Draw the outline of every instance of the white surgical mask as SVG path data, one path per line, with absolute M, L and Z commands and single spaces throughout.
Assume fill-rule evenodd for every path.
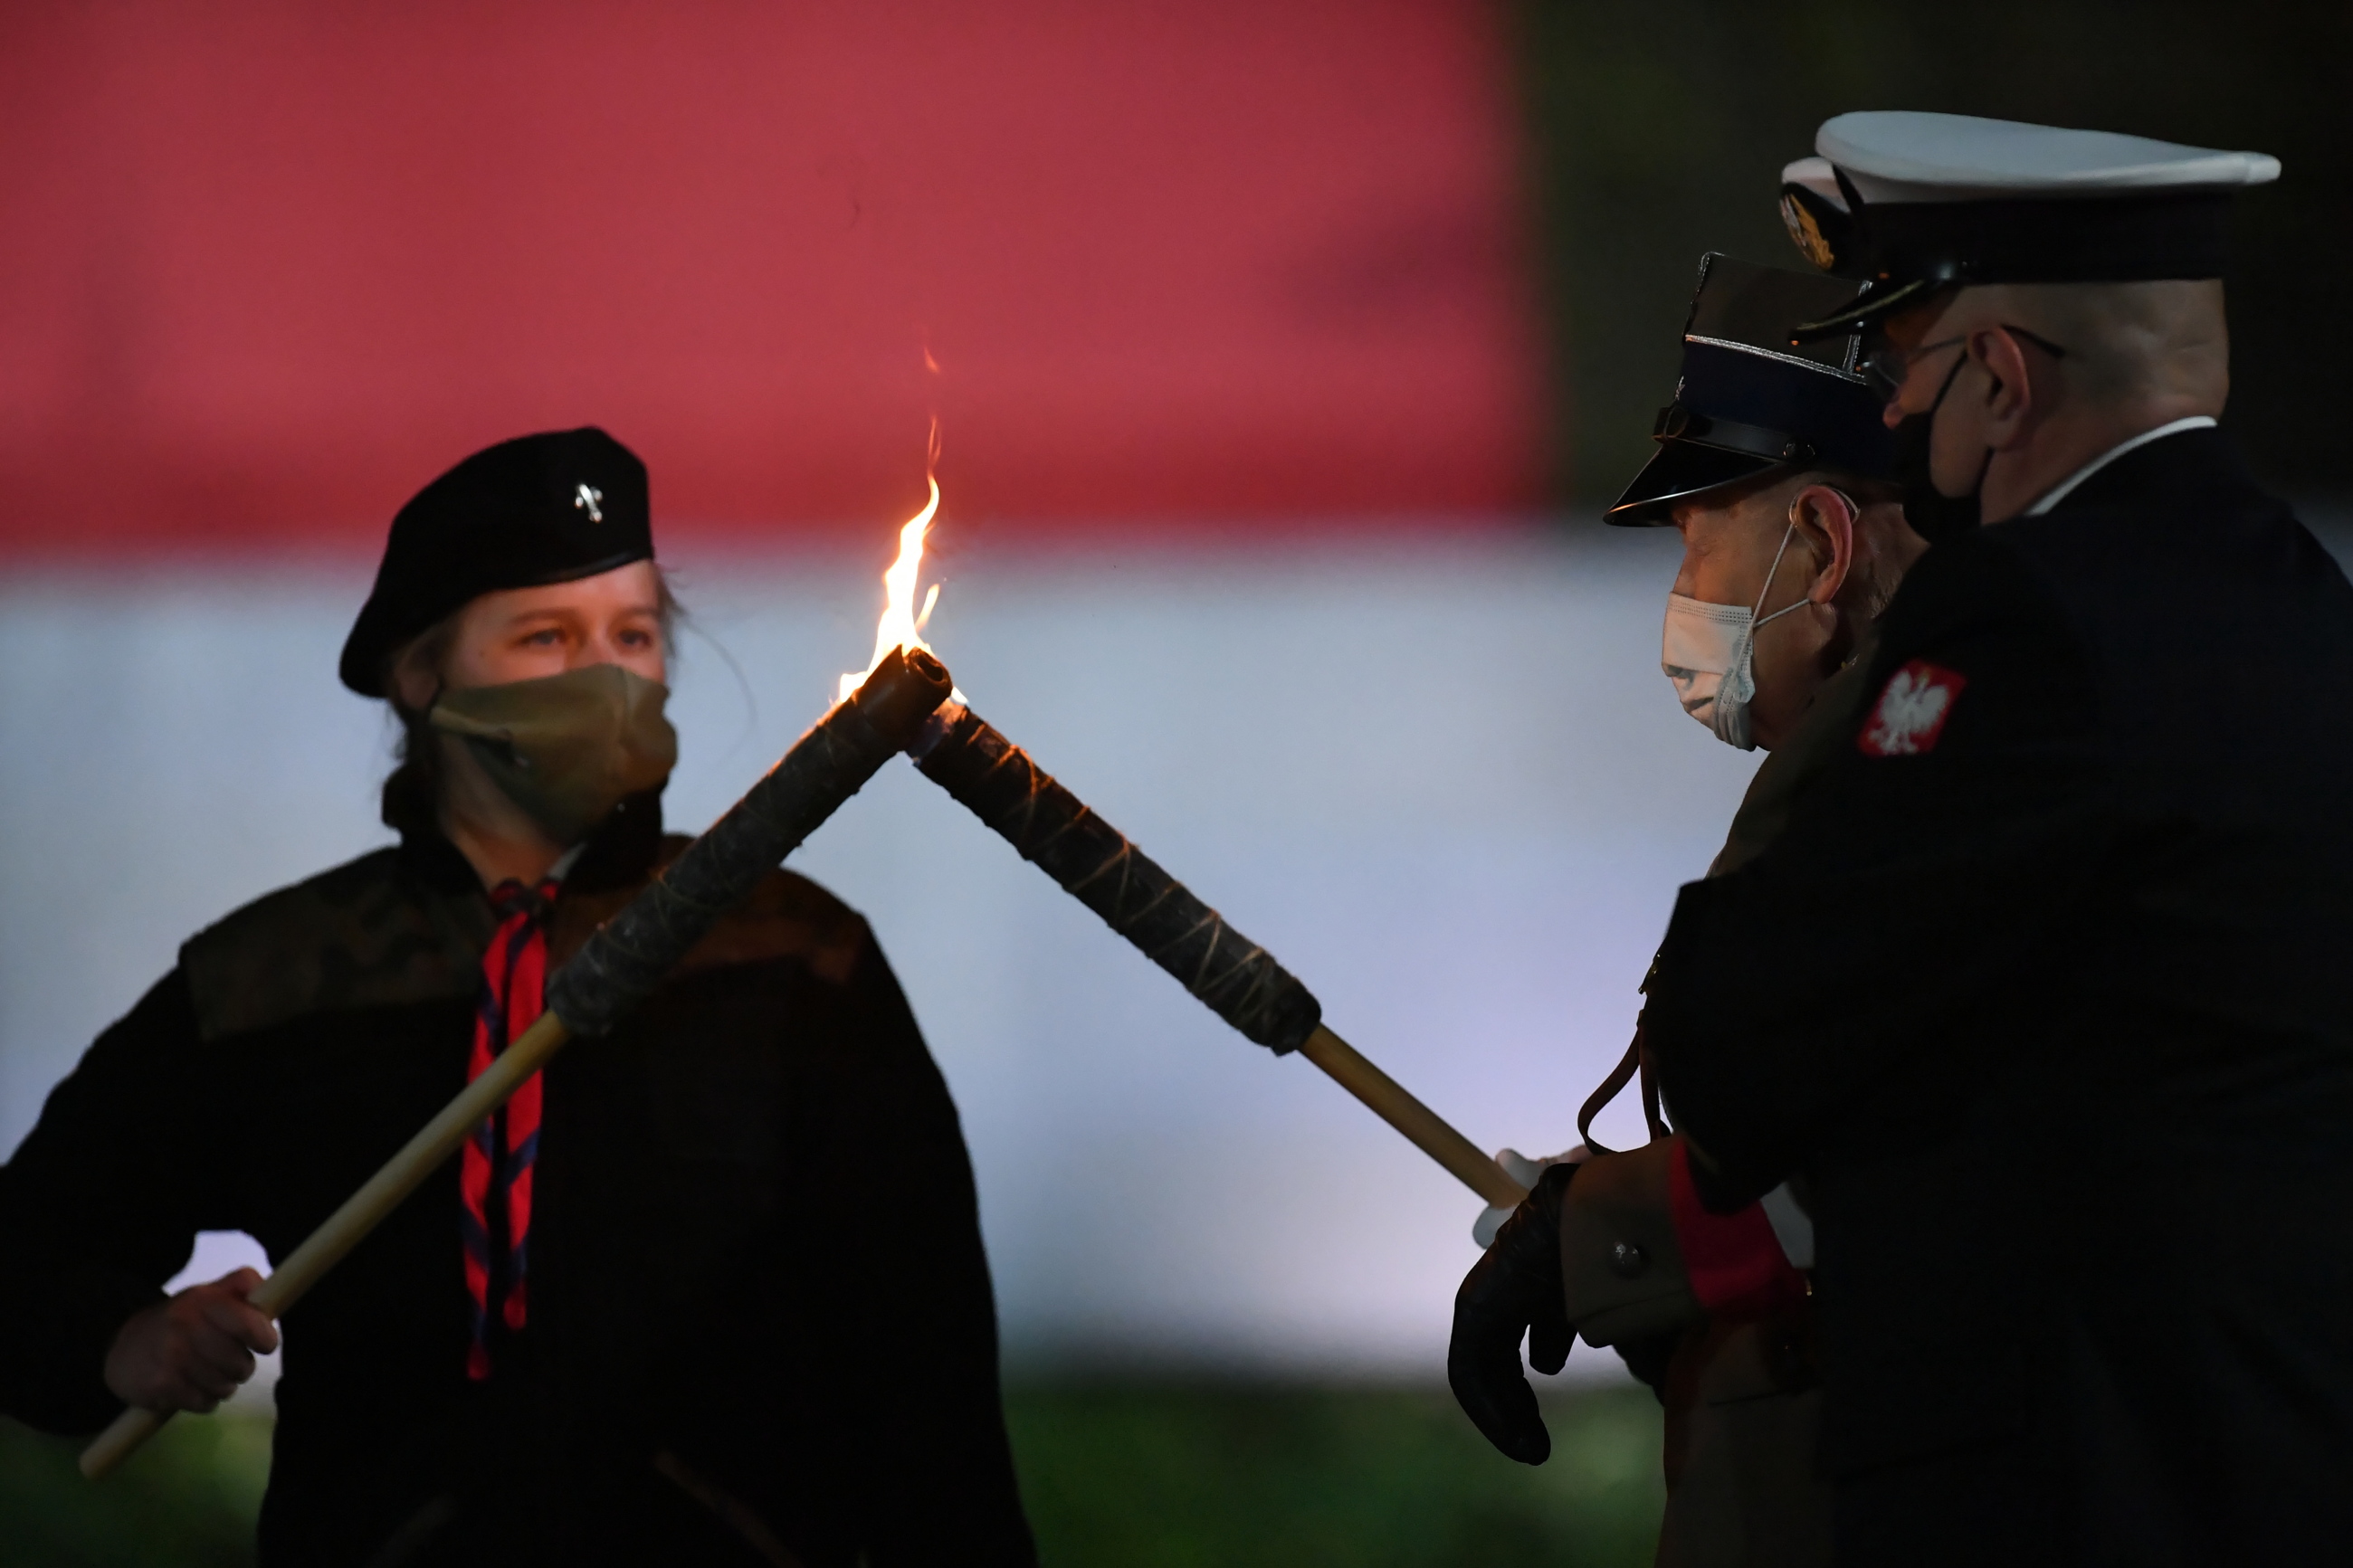
M 1756 605 L 1752 607 L 1711 604 L 1670 593 L 1665 618 L 1662 663 L 1683 710 L 1723 741 L 1742 750 L 1754 750 L 1747 707 L 1755 696 L 1752 660 L 1756 629 L 1811 602 L 1806 597 L 1760 618 L 1758 615 L 1796 527 L 1793 520 L 1781 541 Z

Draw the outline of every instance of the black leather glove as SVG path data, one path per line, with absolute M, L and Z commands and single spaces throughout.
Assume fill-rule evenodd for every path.
M 1501 1227 L 1488 1250 L 1464 1279 L 1456 1298 L 1448 1363 L 1449 1383 L 1460 1405 L 1485 1436 L 1505 1456 L 1527 1464 L 1542 1464 L 1549 1456 L 1550 1441 L 1534 1394 L 1522 1372 L 1519 1347 L 1525 1334 L 1530 1365 L 1548 1375 L 1561 1371 L 1571 1347 L 1574 1331 L 1566 1315 L 1560 1250 L 1562 1202 L 1577 1166 L 1563 1163 L 1546 1167 L 1536 1186 Z

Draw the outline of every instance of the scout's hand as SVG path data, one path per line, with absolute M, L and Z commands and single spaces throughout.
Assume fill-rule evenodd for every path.
M 1561 1205 L 1576 1164 L 1547 1166 L 1526 1200 L 1513 1213 L 1458 1290 L 1448 1361 L 1448 1380 L 1461 1407 L 1491 1442 L 1506 1456 L 1528 1464 L 1542 1464 L 1550 1453 L 1549 1436 L 1522 1370 L 1518 1346 L 1526 1336 L 1529 1363 L 1548 1375 L 1562 1369 L 1569 1351 L 1574 1331 L 1566 1315 L 1560 1252 Z
M 268 1318 L 245 1300 L 263 1278 L 248 1267 L 211 1283 L 195 1286 L 128 1319 L 117 1334 L 103 1368 L 106 1385 L 129 1405 L 151 1410 L 209 1412 L 255 1373 L 255 1353 L 276 1351 L 280 1336 Z

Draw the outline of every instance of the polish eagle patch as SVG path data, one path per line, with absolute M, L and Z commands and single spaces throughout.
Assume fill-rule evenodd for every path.
M 1916 755 L 1932 751 L 1968 679 L 1960 674 L 1919 658 L 1902 666 L 1889 679 L 1858 738 L 1858 746 L 1865 754 L 1876 757 Z

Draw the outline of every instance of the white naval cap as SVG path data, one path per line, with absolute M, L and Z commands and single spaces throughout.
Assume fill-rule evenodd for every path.
M 1823 123 L 1815 140 L 1819 156 L 1790 163 L 1783 172 L 1782 216 L 1794 241 L 1819 268 L 1869 285 L 1852 309 L 1794 330 L 1801 339 L 1851 331 L 1935 289 L 1968 283 L 2123 281 L 2221 277 L 2224 260 L 2224 219 L 2232 193 L 2278 178 L 2278 160 L 2263 153 L 2204 149 L 2127 135 L 1929 112 L 1875 111 L 1841 114 Z

